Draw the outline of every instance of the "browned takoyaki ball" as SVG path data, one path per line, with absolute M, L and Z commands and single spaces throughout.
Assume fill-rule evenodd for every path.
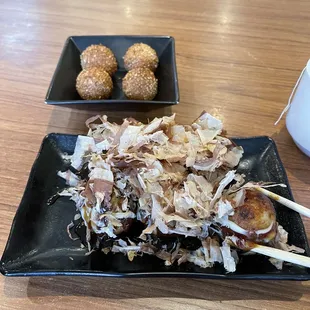
M 233 222 L 242 228 L 248 231 L 248 239 L 255 242 L 260 242 L 267 243 L 275 238 L 277 228 L 276 217 L 276 213 L 273 205 L 270 199 L 261 193 L 255 190 L 247 190 L 245 198 L 243 205 L 240 206 L 234 209 L 234 214 L 228 219 Z

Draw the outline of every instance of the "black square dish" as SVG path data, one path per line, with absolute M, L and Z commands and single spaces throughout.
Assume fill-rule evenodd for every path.
M 86 257 L 86 249 L 80 248 L 80 240 L 72 241 L 68 236 L 66 228 L 76 214 L 75 203 L 66 197 L 60 197 L 53 205 L 48 205 L 47 201 L 54 194 L 65 186 L 64 181 L 56 175 L 57 171 L 67 167 L 68 163 L 63 155 L 73 153 L 77 136 L 60 134 L 50 134 L 44 140 L 37 158 L 33 166 L 25 192 L 13 222 L 8 241 L 1 260 L 1 272 L 8 276 L 48 276 L 57 275 L 149 277 L 156 276 L 179 277 L 195 277 L 225 279 L 271 279 L 304 280 L 310 279 L 310 269 L 286 264 L 282 270 L 278 270 L 268 262 L 268 258 L 260 255 L 241 256 L 241 260 L 235 273 L 227 274 L 221 265 L 216 265 L 211 268 L 202 269 L 190 263 L 167 267 L 161 259 L 147 255 L 137 257 L 131 262 L 122 254 L 105 254 L 101 252 L 94 252 Z M 244 156 L 239 164 L 238 171 L 245 174 L 247 179 L 257 181 L 271 181 L 288 184 L 288 188 L 277 188 L 276 192 L 285 197 L 292 199 L 291 193 L 286 175 L 273 140 L 267 137 L 233 139 L 236 143 L 244 148 Z M 306 255 L 310 254 L 303 223 L 299 214 L 287 208 L 275 204 L 278 222 L 289 232 L 289 243 L 305 249 Z
M 167 36 L 72 36 L 67 39 L 54 74 L 49 87 L 45 100 L 46 104 L 89 104 L 98 103 L 102 104 L 119 103 L 131 103 L 144 105 L 148 104 L 153 105 L 163 104 L 170 105 L 179 103 L 179 93 L 176 67 L 174 38 Z M 92 44 L 102 44 L 110 48 L 114 53 L 118 63 L 118 71 L 112 76 L 114 86 L 112 94 L 110 98 L 105 100 L 82 100 L 76 90 L 76 78 L 82 69 L 80 63 L 80 56 L 83 51 Z M 158 80 L 158 92 L 153 101 L 128 100 L 125 96 L 122 90 L 122 79 L 126 73 L 124 66 L 123 57 L 130 46 L 136 43 L 144 43 L 150 45 L 157 53 L 159 60 L 159 65 L 155 73 Z

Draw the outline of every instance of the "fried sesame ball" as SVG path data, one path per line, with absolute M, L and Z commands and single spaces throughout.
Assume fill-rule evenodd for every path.
M 111 94 L 113 87 L 113 83 L 111 78 L 109 74 L 101 68 L 97 67 L 92 67 L 94 68 L 85 69 L 81 71 L 77 78 L 76 83 L 76 87 L 77 91 L 81 97 L 86 100 L 97 100 L 109 98 Z
M 158 57 L 155 50 L 148 45 L 143 43 L 136 43 L 129 48 L 123 58 L 124 60 L 124 65 L 127 71 L 137 68 L 147 68 L 154 72 L 156 69 L 158 65 Z
M 109 48 L 105 46 L 100 44 L 101 45 L 91 45 L 84 50 L 81 55 L 81 65 L 83 69 L 87 69 L 93 67 L 100 67 L 102 68 L 111 75 L 116 72 L 117 68 L 117 62 L 115 57 L 113 53 Z
M 153 100 L 157 93 L 158 81 L 155 77 L 154 73 L 150 69 L 146 68 L 137 68 L 128 72 L 123 79 L 122 84 L 123 91 L 128 99 L 139 100 Z

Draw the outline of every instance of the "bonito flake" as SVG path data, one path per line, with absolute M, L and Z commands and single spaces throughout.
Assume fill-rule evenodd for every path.
M 155 255 L 164 260 L 166 265 L 191 262 L 203 268 L 211 267 L 215 263 L 222 263 L 228 272 L 235 271 L 238 257 L 227 242 L 222 243 L 216 226 L 222 222 L 227 224 L 228 216 L 234 213 L 232 203 L 238 206 L 244 201 L 243 178 L 233 168 L 238 165 L 243 153 L 243 149 L 234 145 L 230 139 L 222 135 L 223 125 L 221 121 L 205 112 L 190 125 L 180 125 L 176 123 L 175 116 L 156 118 L 148 124 L 141 123 L 131 118 L 127 119 L 120 125 L 109 122 L 107 116 L 95 116 L 85 122 L 89 129 L 88 136 L 78 136 L 74 153 L 71 158 L 71 164 L 77 173 L 69 171 L 57 173 L 60 177 L 64 178 L 69 186 L 60 195 L 69 196 L 75 202 L 87 231 L 88 250 L 92 251 L 95 247 L 91 245 L 91 236 L 96 234 L 98 243 L 108 240 L 113 241 L 101 248 L 103 252 L 123 253 L 132 261 L 135 256 L 144 254 Z M 138 221 L 143 228 L 133 241 L 128 238 L 124 239 L 124 234 Z M 194 237 L 199 240 L 201 246 L 194 250 L 183 247 L 181 238 Z M 176 236 L 172 247 L 155 241 L 163 235 Z

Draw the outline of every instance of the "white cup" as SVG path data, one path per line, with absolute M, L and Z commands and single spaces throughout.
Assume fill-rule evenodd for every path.
M 310 157 L 310 60 L 309 60 L 304 70 L 293 91 L 292 96 L 291 102 L 286 118 L 286 126 L 288 130 L 294 141 L 300 150 Z

